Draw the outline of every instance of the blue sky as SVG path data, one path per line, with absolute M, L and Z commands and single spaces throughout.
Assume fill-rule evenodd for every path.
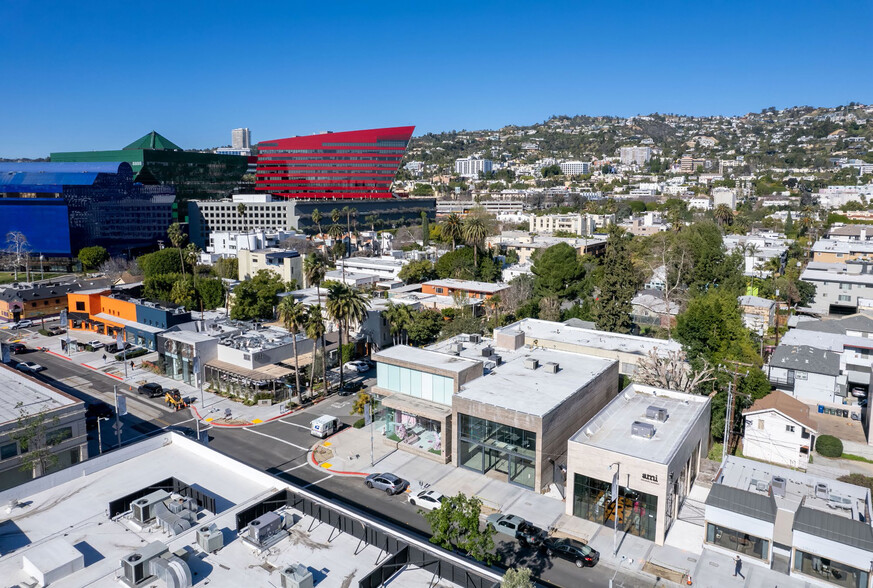
M 532 124 L 555 114 L 592 114 L 629 115 L 654 112 L 697 114 L 741 114 L 771 106 L 873 103 L 872 2 L 754 0 L 691 2 L 419 2 L 332 2 L 126 1 L 118 2 L 1 0 L 0 4 L 2 81 L 0 85 L 0 157 L 40 157 L 53 151 L 119 148 L 154 129 L 186 149 L 229 144 L 231 127 L 248 126 L 255 141 L 322 131 L 415 124 L 417 134 L 441 130 L 495 128 L 508 124 Z

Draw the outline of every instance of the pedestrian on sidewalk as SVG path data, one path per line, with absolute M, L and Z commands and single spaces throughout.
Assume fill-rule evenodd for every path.
M 742 561 L 740 557 L 741 556 L 736 556 L 735 563 L 735 567 L 734 578 L 738 575 L 744 579 L 745 579 L 745 577 L 742 573 Z
M 134 362 L 132 359 L 130 362 L 130 369 L 133 370 L 134 368 Z
M 104 362 L 105 365 L 107 361 L 107 355 L 104 353 L 102 357 Z

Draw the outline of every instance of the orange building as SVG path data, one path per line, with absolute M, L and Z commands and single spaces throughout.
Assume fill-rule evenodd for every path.
M 26 319 L 36 320 L 58 315 L 62 311 L 67 309 L 67 294 L 73 292 L 97 285 L 105 285 L 109 281 L 105 279 L 99 279 L 88 281 L 79 280 L 61 281 L 45 281 L 37 283 L 17 283 L 0 288 L 0 318 L 15 321 Z
M 453 296 L 456 292 L 468 298 L 480 299 L 482 300 L 491 298 L 494 295 L 508 288 L 508 285 L 466 280 L 450 279 L 442 279 L 426 282 L 421 285 L 421 289 L 422 293 L 443 296 Z

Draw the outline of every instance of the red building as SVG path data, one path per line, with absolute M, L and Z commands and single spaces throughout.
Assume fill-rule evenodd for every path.
M 259 142 L 258 147 L 257 178 L 256 189 L 270 192 L 274 195 L 291 198 L 337 199 L 348 198 L 392 198 L 390 187 L 413 132 L 412 126 L 313 135 Z

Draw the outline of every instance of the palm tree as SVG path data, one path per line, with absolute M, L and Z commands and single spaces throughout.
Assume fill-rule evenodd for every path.
M 371 225 L 371 230 L 375 232 L 375 228 L 376 222 L 380 220 L 379 219 L 378 215 L 372 214 L 371 215 L 367 215 L 365 218 L 365 222 L 366 222 Z
M 715 209 L 713 215 L 721 227 L 732 224 L 734 219 L 734 214 L 731 208 L 725 204 L 719 204 Z
M 192 270 L 192 274 L 195 280 L 195 287 L 196 285 L 196 265 L 200 255 L 201 251 L 197 245 L 193 243 L 189 243 L 185 248 L 184 253 L 185 261 L 190 265 Z
M 241 218 L 244 231 L 245 234 L 247 234 L 247 229 L 245 219 L 247 208 L 245 203 L 238 203 L 237 210 L 238 214 Z
M 299 360 L 297 344 L 297 335 L 306 325 L 306 320 L 307 316 L 305 307 L 291 296 L 285 296 L 280 302 L 278 306 L 278 315 L 285 327 L 292 335 L 292 340 L 295 363 L 295 385 L 299 400 L 302 404 L 303 399 L 302 390 L 300 386 L 299 364 Z
M 326 366 L 327 358 L 326 354 L 325 331 L 323 323 L 324 319 L 321 313 L 321 297 L 320 286 L 324 279 L 326 271 L 325 263 L 319 254 L 313 253 L 308 254 L 304 261 L 303 268 L 304 277 L 307 283 L 310 287 L 314 284 L 317 289 L 318 305 L 317 307 L 319 320 L 322 324 L 320 335 L 321 342 L 324 359 L 323 363 L 324 371 L 325 393 L 328 389 L 328 385 L 326 377 Z M 307 324 L 314 319 L 311 315 Z M 310 316 L 312 312 L 312 307 L 310 307 Z M 311 330 L 307 327 L 307 334 Z
M 351 211 L 352 209 L 348 206 L 343 206 L 340 212 L 346 216 L 347 232 L 351 236 Z
M 186 239 L 186 235 L 182 230 L 180 224 L 177 222 L 170 225 L 168 229 L 168 236 L 173 246 L 179 250 L 180 261 L 182 267 L 183 277 L 185 274 L 185 265 L 182 250 L 182 246 Z
M 321 223 L 322 215 L 320 211 L 316 208 L 314 208 L 311 213 L 311 218 L 313 223 L 317 226 L 319 235 L 321 234 Z
M 452 250 L 456 249 L 456 240 L 461 238 L 463 235 L 463 227 L 461 218 L 455 213 L 451 213 L 445 220 L 442 229 L 442 234 L 451 239 L 452 243 Z
M 478 248 L 488 235 L 488 230 L 484 221 L 478 216 L 468 216 L 464 223 L 463 231 L 465 240 L 473 247 L 474 257 L 474 268 L 478 268 Z
M 412 319 L 412 314 L 408 305 L 389 302 L 386 311 L 384 312 L 385 318 L 388 323 L 394 345 L 399 344 L 403 342 L 403 333 L 411 323 Z
M 310 389 L 314 389 L 315 373 L 315 361 L 317 353 L 317 343 L 320 338 L 322 344 L 322 372 L 325 394 L 329 392 L 328 381 L 326 375 L 326 365 L 327 361 L 326 350 L 324 342 L 324 337 L 326 329 L 324 323 L 324 318 L 321 305 L 319 304 L 314 306 L 310 306 L 306 318 L 306 335 L 314 342 L 312 360 L 311 366 Z
M 352 323 L 361 323 L 366 316 L 368 296 L 364 293 L 343 283 L 336 282 L 329 285 L 326 303 L 326 309 L 330 318 L 337 322 L 340 330 L 340 363 L 342 363 L 343 332 L 345 332 L 345 344 L 348 345 L 350 341 L 350 327 Z M 340 369 L 340 386 L 344 385 L 344 373 L 341 364 Z

